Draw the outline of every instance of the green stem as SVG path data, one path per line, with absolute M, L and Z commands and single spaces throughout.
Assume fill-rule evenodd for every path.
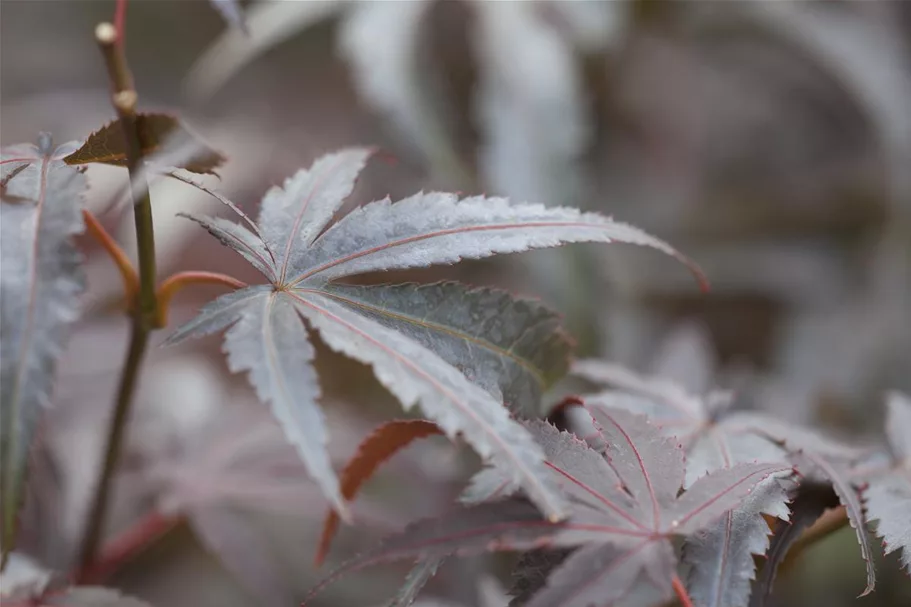
M 96 28 L 95 36 L 104 57 L 112 87 L 112 103 L 117 112 L 124 138 L 132 191 L 143 193 L 134 200 L 134 218 L 138 247 L 139 269 L 139 302 L 131 318 L 132 328 L 129 349 L 118 387 L 115 409 L 109 428 L 103 466 L 90 508 L 85 533 L 80 551 L 79 568 L 87 570 L 94 560 L 103 536 L 114 474 L 121 457 L 124 439 L 141 366 L 150 334 L 156 327 L 158 309 L 155 285 L 156 277 L 154 234 L 150 196 L 147 186 L 136 189 L 142 162 L 141 146 L 136 119 L 137 97 L 116 28 L 108 23 L 102 23 Z

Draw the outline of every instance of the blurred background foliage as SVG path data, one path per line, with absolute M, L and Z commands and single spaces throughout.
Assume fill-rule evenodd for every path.
M 877 431 L 885 389 L 911 390 L 911 2 L 537 1 L 416 0 L 412 2 L 247 1 L 249 35 L 228 28 L 202 0 L 131 0 L 128 11 L 127 46 L 143 109 L 175 110 L 230 159 L 217 186 L 245 209 L 254 208 L 265 189 L 325 152 L 350 144 L 377 144 L 384 153 L 358 185 L 350 204 L 438 188 L 598 210 L 663 237 L 703 266 L 714 286 L 705 296 L 673 261 L 635 248 L 579 246 L 445 268 L 384 275 L 376 280 L 453 278 L 539 296 L 561 311 L 582 355 L 600 354 L 642 370 L 680 322 L 701 325 L 740 405 L 766 408 L 785 420 L 815 424 L 862 442 Z M 159 605 L 293 605 L 322 574 L 310 565 L 325 504 L 242 379 L 228 375 L 214 339 L 178 349 L 155 349 L 148 362 L 118 492 L 114 526 L 122 531 L 151 508 L 184 514 L 184 522 L 116 573 L 114 583 Z M 26 537 L 30 553 L 66 569 L 82 524 L 126 335 L 114 268 L 86 239 L 90 283 L 85 318 L 71 343 L 36 458 Z M 33 140 L 39 130 L 50 130 L 58 141 L 82 138 L 111 118 L 104 70 L 91 34 L 95 23 L 111 18 L 114 2 L 95 0 L 3 0 L 0 10 L 0 138 L 4 145 Z M 332 555 L 334 563 L 411 519 L 443 510 L 477 462 L 444 442 L 428 441 L 395 458 L 358 502 L 358 526 L 345 529 Z M 373 424 L 402 413 L 366 369 L 323 348 L 318 359 L 335 458 L 341 466 Z M 249 270 L 176 211 L 215 211 L 204 195 L 178 183 L 153 185 L 161 270 L 204 269 L 246 275 Z M 863 566 L 849 529 L 815 547 L 780 578 L 777 605 L 849 605 L 863 586 Z M 426 591 L 428 604 L 502 605 L 503 561 L 484 558 L 448 564 Z M 321 595 L 319 605 L 379 605 L 399 583 L 406 565 L 369 570 Z M 117 202 L 126 175 L 111 167 L 91 167 L 91 207 L 128 244 L 132 223 Z M 881 583 L 864 605 L 911 605 L 911 584 L 892 559 L 880 563 Z M 203 287 L 181 296 L 171 324 L 184 320 L 217 290 Z M 553 400 L 578 388 L 569 380 L 556 389 Z

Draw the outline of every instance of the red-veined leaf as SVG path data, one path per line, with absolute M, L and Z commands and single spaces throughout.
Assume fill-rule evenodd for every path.
M 383 424 L 377 428 L 360 443 L 355 454 L 345 467 L 341 475 L 340 484 L 342 496 L 348 502 L 355 496 L 362 485 L 371 478 L 376 469 L 385 461 L 417 439 L 443 434 L 436 424 L 423 420 L 396 420 Z M 316 551 L 315 562 L 318 567 L 322 563 L 327 553 L 339 522 L 338 514 L 331 509 L 324 520 L 322 534 Z

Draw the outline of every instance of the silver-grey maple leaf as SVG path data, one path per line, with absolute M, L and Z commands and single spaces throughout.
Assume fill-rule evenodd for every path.
M 535 300 L 515 297 L 504 291 L 488 288 L 470 288 L 460 283 L 448 282 L 425 285 L 414 284 L 363 286 L 336 284 L 326 286 L 326 292 L 335 299 L 357 308 L 365 315 L 408 336 L 433 351 L 515 412 L 531 418 L 540 416 L 541 394 L 566 373 L 572 344 L 561 327 L 558 315 Z
M 702 279 L 697 268 L 666 244 L 638 230 L 596 214 L 481 197 L 460 200 L 453 194 L 423 192 L 393 204 L 387 199 L 358 208 L 330 226 L 334 216 L 350 192 L 371 151 L 364 149 L 349 149 L 323 157 L 265 194 L 255 230 L 205 219 L 198 220 L 225 244 L 243 254 L 271 284 L 244 290 L 216 300 L 171 338 L 172 342 L 245 322 L 243 331 L 233 329 L 225 343 L 233 371 L 248 370 L 262 400 L 269 400 L 289 435 L 335 508 L 344 513 L 337 480 L 321 454 L 326 433 L 318 416 L 316 378 L 309 366 L 310 350 L 301 321 L 288 311 L 293 307 L 331 348 L 373 366 L 376 376 L 407 408 L 416 404 L 451 437 L 459 434 L 483 457 L 506 469 L 543 511 L 556 520 L 566 515 L 567 508 L 544 465 L 541 450 L 524 428 L 511 418 L 500 397 L 515 390 L 512 378 L 495 384 L 489 371 L 478 372 L 490 359 L 492 348 L 468 348 L 466 342 L 484 326 L 459 327 L 485 295 L 469 295 L 461 303 L 467 307 L 456 316 L 456 297 L 446 302 L 448 315 L 459 320 L 445 324 L 431 342 L 431 327 L 416 328 L 417 305 L 445 296 L 447 287 L 438 286 L 441 292 L 400 289 L 397 293 L 414 299 L 391 308 L 378 305 L 390 288 L 348 289 L 331 281 L 358 273 L 417 267 L 577 242 L 625 242 L 657 248 L 682 260 Z M 525 325 L 508 327 L 512 335 L 541 330 L 540 316 L 528 314 Z M 306 428 L 293 428 L 304 416 L 309 420 Z M 294 364 L 282 363 L 282 356 L 294 356 Z M 282 320 L 269 317 L 281 309 Z M 473 383 L 465 374 L 470 372 L 480 383 Z M 454 338 L 453 331 L 462 330 L 462 337 Z
M 1 164 L 3 171 L 0 205 L 0 252 L 0 332 L 3 336 L 0 346 L 0 420 L 0 490 L 2 494 L 2 547 L 4 559 L 14 545 L 17 512 L 22 500 L 30 446 L 43 409 L 50 405 L 56 363 L 65 346 L 69 327 L 79 314 L 79 295 L 83 288 L 81 257 L 71 238 L 83 230 L 81 210 L 86 181 L 82 173 L 62 162 L 62 157 L 71 152 L 74 144 L 67 144 L 54 149 L 49 135 L 42 134 L 37 145 L 17 146 L 3 150 Z
M 592 416 L 607 448 L 603 455 L 583 441 L 544 422 L 532 421 L 525 424 L 543 445 L 547 467 L 565 495 L 572 512 L 567 520 L 555 523 L 534 514 L 534 507 L 517 497 L 467 506 L 438 518 L 417 522 L 342 566 L 310 595 L 347 572 L 384 561 L 411 557 L 438 558 L 453 554 L 468 554 L 491 550 L 523 550 L 543 548 L 579 548 L 554 570 L 543 590 L 531 598 L 531 606 L 589 607 L 597 597 L 599 604 L 612 605 L 632 593 L 647 590 L 649 598 L 668 599 L 675 565 L 671 537 L 691 535 L 705 529 L 749 496 L 755 486 L 773 476 L 791 471 L 790 466 L 778 464 L 741 464 L 700 477 L 688 490 L 680 493 L 684 480 L 684 452 L 643 417 L 620 411 L 592 410 Z
M 698 333 L 678 334 L 662 348 L 655 376 L 646 376 L 607 361 L 591 360 L 577 362 L 573 371 L 590 381 L 606 384 L 613 388 L 582 397 L 590 407 L 631 411 L 646 414 L 668 434 L 677 437 L 684 445 L 687 456 L 685 485 L 688 489 L 704 474 L 728 468 L 739 463 L 758 462 L 788 462 L 788 453 L 781 443 L 791 449 L 810 448 L 837 459 L 848 460 L 859 455 L 860 451 L 824 437 L 810 430 L 781 423 L 765 415 L 748 412 L 727 412 L 731 399 L 707 390 L 714 370 L 707 350 L 707 341 Z M 748 602 L 756 568 L 753 555 L 763 554 L 768 547 L 770 530 L 762 514 L 788 520 L 787 491 L 778 480 L 770 478 L 759 485 L 738 508 L 730 511 L 713 526 L 686 540 L 682 559 L 689 564 L 688 590 L 696 604 L 711 607 L 744 607 Z M 663 375 L 682 363 L 670 364 L 666 361 L 680 358 L 679 350 L 693 351 L 688 370 L 700 378 L 695 387 L 702 392 L 691 392 L 678 374 L 676 381 Z
M 862 492 L 867 522 L 876 522 L 876 534 L 882 538 L 886 554 L 901 550 L 900 561 L 905 569 L 911 574 L 911 499 L 911 400 L 904 394 L 894 392 L 889 395 L 887 402 L 886 432 L 893 457 L 893 466 L 885 473 L 865 476 L 866 484 Z

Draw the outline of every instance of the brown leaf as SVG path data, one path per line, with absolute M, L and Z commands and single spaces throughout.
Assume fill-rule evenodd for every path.
M 353 458 L 349 461 L 341 475 L 341 493 L 346 500 L 351 500 L 360 488 L 373 474 L 380 464 L 384 462 L 416 439 L 443 434 L 438 426 L 432 422 L 424 420 L 394 420 L 379 426 L 361 442 Z M 330 510 L 325 519 L 322 533 L 315 558 L 316 566 L 322 564 L 338 526 L 339 516 L 334 510 Z
M 137 115 L 137 125 L 139 132 L 142 156 L 147 157 L 165 149 L 176 150 L 185 145 L 191 145 L 195 147 L 189 160 L 183 160 L 178 163 L 179 167 L 195 173 L 210 174 L 225 161 L 224 156 L 207 146 L 191 133 L 174 116 L 158 113 L 143 113 Z M 82 147 L 63 159 L 67 164 L 76 165 L 91 163 L 101 163 L 119 166 L 127 166 L 126 151 L 124 147 L 124 139 L 119 120 L 115 120 L 90 135 Z

